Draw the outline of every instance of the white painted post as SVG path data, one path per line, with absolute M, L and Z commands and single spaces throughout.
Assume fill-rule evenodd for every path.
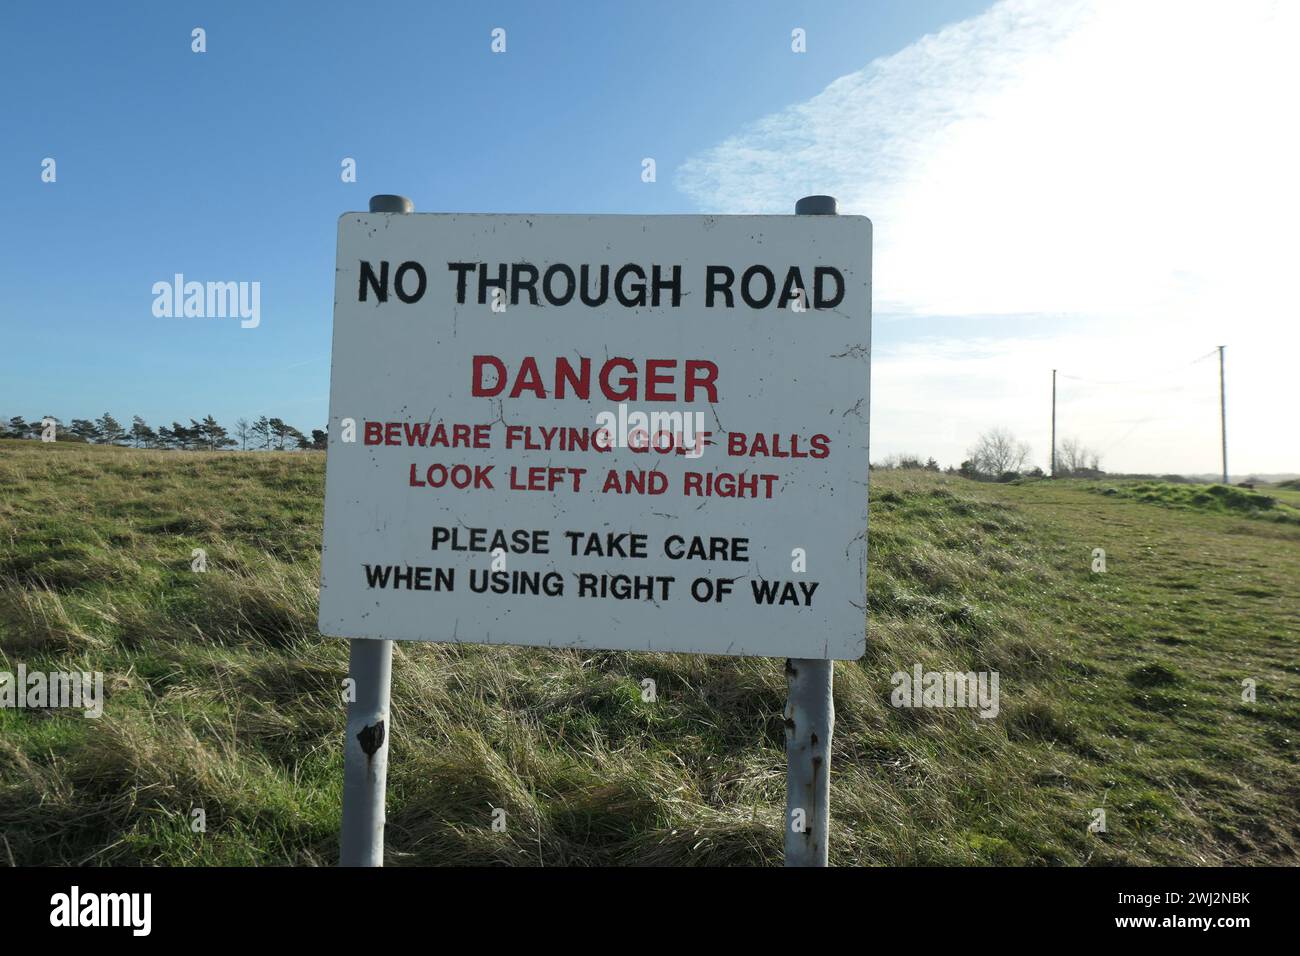
M 829 773 L 834 716 L 833 693 L 833 661 L 820 659 L 787 659 L 788 699 L 784 715 L 787 762 L 787 792 L 784 846 L 786 867 L 826 867 L 828 863 L 830 806 Z M 796 204 L 796 215 L 837 215 L 837 204 L 834 197 L 816 195 L 802 198 Z
M 787 790 L 785 836 L 785 866 L 790 867 L 824 867 L 828 865 L 829 793 L 829 768 L 834 715 L 832 687 L 833 661 L 817 659 L 787 659 L 788 699 L 784 715 L 787 759 Z
M 385 797 L 389 738 L 391 733 L 390 696 L 392 642 L 385 640 L 355 639 L 350 641 L 350 670 L 356 700 L 349 703 L 345 739 L 343 799 L 340 846 L 340 866 L 383 866 L 384 849 Z
M 391 732 L 390 702 L 392 642 L 385 640 L 355 639 L 350 641 L 349 675 L 354 698 L 349 704 L 345 736 L 343 798 L 340 843 L 340 866 L 383 866 L 387 762 Z M 369 212 L 413 213 L 413 202 L 403 196 L 377 195 L 370 199 Z

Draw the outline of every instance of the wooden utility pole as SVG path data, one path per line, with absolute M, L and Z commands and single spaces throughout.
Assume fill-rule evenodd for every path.
M 1227 456 L 1226 429 L 1226 405 L 1224 359 L 1225 346 L 1218 346 L 1220 362 L 1221 431 L 1222 457 L 1222 480 L 1225 485 L 1229 483 Z
M 1051 422 L 1051 448 L 1050 469 L 1051 477 L 1056 477 L 1056 387 L 1057 369 L 1052 369 L 1052 399 Z

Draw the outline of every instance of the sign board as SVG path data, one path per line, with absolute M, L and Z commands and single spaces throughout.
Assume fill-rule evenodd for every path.
M 870 221 L 858 216 L 620 216 L 349 213 L 339 220 L 325 517 L 319 624 L 322 633 L 342 637 L 834 659 L 855 659 L 864 653 L 870 349 Z

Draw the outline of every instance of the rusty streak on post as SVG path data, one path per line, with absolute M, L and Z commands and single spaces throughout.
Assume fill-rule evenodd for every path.
M 828 865 L 829 805 L 829 758 L 834 716 L 832 689 L 833 660 L 793 659 L 787 661 L 788 700 L 784 715 L 788 773 L 785 827 L 785 866 L 824 866 Z

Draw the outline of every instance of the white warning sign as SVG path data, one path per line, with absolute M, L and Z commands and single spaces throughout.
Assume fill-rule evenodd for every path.
M 343 637 L 838 659 L 858 658 L 864 652 L 871 310 L 871 222 L 858 216 L 565 216 L 349 213 L 339 223 L 320 617 L 321 633 Z

